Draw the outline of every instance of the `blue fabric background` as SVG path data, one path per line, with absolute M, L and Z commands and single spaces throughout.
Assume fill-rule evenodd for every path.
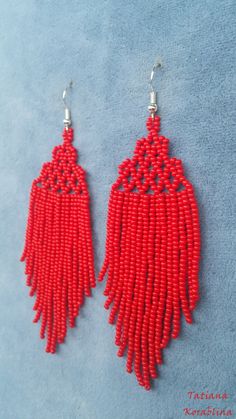
M 0 90 L 1 145 L 0 174 L 1 213 L 0 340 L 0 419 L 168 419 L 184 417 L 183 407 L 226 407 L 236 410 L 234 395 L 236 384 L 235 359 L 235 279 L 234 220 L 233 213 L 235 186 L 235 127 L 233 119 L 234 104 L 235 42 L 235 2 L 231 0 L 119 0 L 61 0 L 9 0 L 1 3 Z M 63 110 L 61 99 L 62 90 L 72 78 L 74 85 L 72 106 L 76 147 L 80 148 L 79 162 L 86 170 L 92 201 L 97 270 L 101 265 L 104 249 L 106 212 L 110 187 L 117 175 L 117 165 L 132 152 L 136 139 L 146 133 L 145 123 L 148 103 L 148 77 L 157 55 L 163 59 L 164 67 L 158 74 L 155 82 L 158 90 L 163 134 L 171 139 L 171 153 L 184 161 L 186 174 L 195 186 L 200 208 L 202 232 L 201 301 L 195 313 L 195 323 L 192 327 L 184 324 L 180 339 L 171 343 L 165 354 L 165 361 L 153 390 L 147 393 L 136 384 L 135 376 L 125 373 L 125 360 L 116 357 L 113 328 L 107 324 L 107 313 L 103 308 L 103 284 L 99 284 L 91 299 L 87 300 L 75 329 L 69 331 L 66 342 L 55 357 L 44 353 L 45 342 L 39 340 L 39 327 L 31 323 L 33 302 L 24 283 L 23 266 L 19 262 L 23 242 L 31 180 L 37 176 L 43 162 L 51 159 L 51 149 L 61 141 Z M 189 401 L 187 391 L 227 392 L 231 396 L 227 402 Z

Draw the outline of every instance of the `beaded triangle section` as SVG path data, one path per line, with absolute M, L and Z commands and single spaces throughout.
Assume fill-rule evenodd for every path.
M 73 136 L 73 128 L 63 130 L 63 144 L 55 147 L 52 154 L 52 161 L 44 163 L 39 177 L 33 181 L 30 197 L 29 211 L 24 250 L 21 259 L 25 264 L 26 283 L 30 288 L 30 296 L 37 295 L 33 309 L 36 311 L 34 322 L 41 320 L 40 338 L 47 336 L 46 352 L 55 353 L 57 343 L 64 342 L 67 330 L 67 322 L 70 327 L 74 327 L 76 319 L 85 296 L 91 296 L 91 287 L 95 286 L 94 264 L 89 206 L 89 195 L 85 179 L 85 173 L 81 166 L 77 165 L 77 152 L 72 144 Z
M 177 338 L 180 332 L 181 312 L 188 323 L 192 323 L 192 313 L 199 298 L 198 271 L 200 251 L 200 231 L 197 205 L 192 185 L 184 176 L 181 160 L 168 156 L 168 139 L 159 135 L 160 123 L 159 115 L 147 120 L 148 136 L 137 141 L 133 157 L 124 161 L 119 167 L 119 177 L 112 187 L 109 202 L 105 259 L 99 277 L 101 281 L 107 273 L 107 281 L 104 293 L 107 297 L 104 308 L 111 309 L 109 320 L 111 324 L 116 323 L 116 331 L 115 344 L 119 346 L 118 357 L 127 353 L 127 373 L 134 371 L 139 384 L 149 391 L 151 384 L 151 380 L 157 377 L 156 364 L 162 364 L 162 351 L 167 345 L 171 338 Z

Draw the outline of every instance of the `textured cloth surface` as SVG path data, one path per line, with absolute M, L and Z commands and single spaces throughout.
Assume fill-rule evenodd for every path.
M 234 82 L 235 48 L 234 26 L 235 4 L 234 0 L 159 0 L 155 1 L 67 0 L 57 1 L 14 0 L 1 3 L 1 43 L 0 50 L 1 152 L 0 173 L 1 231 L 0 254 L 1 259 L 0 326 L 0 419 L 157 419 L 183 418 L 185 407 L 204 408 L 208 406 L 236 409 L 233 396 L 236 385 L 235 358 L 235 238 L 234 219 L 235 167 Z M 107 313 L 104 309 L 103 284 L 99 284 L 82 310 L 75 329 L 69 331 L 65 344 L 60 347 L 58 354 L 51 356 L 44 352 L 45 342 L 38 340 L 38 325 L 33 325 L 33 300 L 29 298 L 19 258 L 22 250 L 31 180 L 38 175 L 43 162 L 50 159 L 52 148 L 61 142 L 63 111 L 61 92 L 70 80 L 75 81 L 71 100 L 76 146 L 79 150 L 79 162 L 86 170 L 92 201 L 94 239 L 97 271 L 101 265 L 104 252 L 106 214 L 110 187 L 117 176 L 117 165 L 132 153 L 136 139 L 146 134 L 145 124 L 149 99 L 147 81 L 156 56 L 163 58 L 164 66 L 155 79 L 159 97 L 162 133 L 171 140 L 171 154 L 183 159 L 186 175 L 195 187 L 200 209 L 202 236 L 201 301 L 194 314 L 195 322 L 193 326 L 184 325 L 179 339 L 172 342 L 165 352 L 164 364 L 159 371 L 160 376 L 151 392 L 146 392 L 136 384 L 135 377 L 125 372 L 125 360 L 116 357 L 113 328 L 107 324 Z M 193 401 L 188 399 L 188 391 L 227 392 L 231 397 L 226 401 Z

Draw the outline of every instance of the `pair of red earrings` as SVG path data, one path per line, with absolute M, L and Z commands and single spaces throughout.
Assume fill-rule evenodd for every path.
M 152 70 L 150 82 L 151 86 L 149 111 L 151 116 L 147 119 L 148 136 L 137 141 L 133 157 L 124 161 L 119 167 L 119 177 L 112 187 L 109 202 L 105 258 L 98 280 L 102 280 L 106 273 L 108 278 L 104 294 L 107 298 L 105 308 L 111 308 L 109 323 L 116 323 L 116 332 L 115 343 L 119 346 L 118 357 L 127 354 L 127 370 L 130 374 L 134 369 L 139 384 L 149 390 L 151 380 L 157 377 L 156 364 L 162 364 L 162 352 L 171 338 L 177 338 L 180 331 L 181 311 L 188 323 L 192 323 L 192 313 L 199 298 L 198 274 L 200 247 L 200 231 L 197 205 L 192 185 L 184 176 L 181 160 L 168 156 L 168 139 L 159 135 L 160 119 L 157 115 L 157 95 L 152 86 L 154 72 L 159 63 Z M 36 295 L 34 309 L 36 313 L 34 323 L 41 319 L 40 338 L 47 336 L 46 352 L 55 353 L 57 343 L 64 342 L 68 325 L 73 328 L 85 296 L 91 296 L 91 288 L 95 286 L 95 275 L 89 205 L 89 195 L 84 171 L 77 163 L 77 153 L 72 144 L 73 136 L 70 111 L 65 102 L 66 90 L 62 93 L 65 109 L 63 144 L 54 148 L 52 156 L 52 161 L 44 164 L 39 177 L 33 181 L 31 192 L 25 246 L 21 260 L 26 262 L 25 272 L 31 296 Z

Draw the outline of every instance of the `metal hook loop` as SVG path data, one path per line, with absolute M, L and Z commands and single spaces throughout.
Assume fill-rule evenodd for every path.
M 151 89 L 150 92 L 150 103 L 148 109 L 153 120 L 157 111 L 157 93 L 153 86 L 153 79 L 156 72 L 158 68 L 162 67 L 162 63 L 160 59 L 159 58 L 155 64 L 154 63 L 150 77 L 149 84 Z
M 155 91 L 154 87 L 153 86 L 153 79 L 156 72 L 159 67 L 160 69 L 163 65 L 161 60 L 159 58 L 156 63 L 153 66 L 150 77 L 149 84 L 151 88 L 151 91 Z
M 63 103 L 65 108 L 64 120 L 63 120 L 65 128 L 68 130 L 68 128 L 72 125 L 71 114 L 71 113 L 66 101 L 66 97 L 68 93 L 68 90 L 72 88 L 73 82 L 74 81 L 70 81 L 69 85 L 64 89 L 62 96 Z
M 71 80 L 68 86 L 64 89 L 63 93 L 62 98 L 65 108 L 67 108 L 68 107 L 66 101 L 66 97 L 68 93 L 68 90 L 72 88 L 73 84 L 73 81 Z

